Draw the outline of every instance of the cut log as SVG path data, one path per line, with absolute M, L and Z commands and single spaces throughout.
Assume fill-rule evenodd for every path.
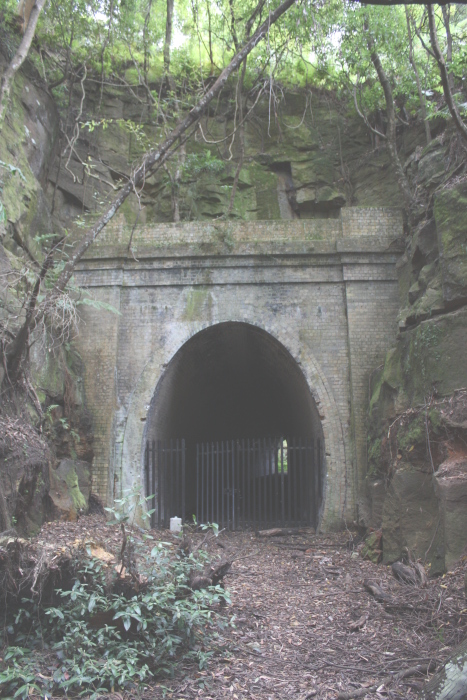
M 364 613 L 358 620 L 354 622 L 349 624 L 348 628 L 350 632 L 354 632 L 358 631 L 364 627 L 368 619 L 368 615 Z
M 399 562 L 396 562 L 391 565 L 391 569 L 393 574 L 395 578 L 405 583 L 410 585 L 417 586 L 419 582 L 419 578 L 413 568 L 410 567 Z
M 418 665 L 405 669 L 385 678 L 376 684 L 346 692 L 342 692 L 337 695 L 337 700 L 352 700 L 358 698 L 364 697 L 367 695 L 376 691 L 378 687 L 387 686 L 395 681 L 397 682 L 414 675 L 423 674 L 427 673 L 430 667 L 430 664 L 426 665 Z M 458 700 L 463 700 L 463 698 L 459 698 Z
M 226 560 L 222 560 L 217 563 L 206 568 L 203 573 L 195 574 L 190 578 L 189 585 L 192 590 L 200 590 L 212 586 L 222 584 L 223 579 L 230 570 L 233 562 Z
M 421 691 L 420 700 L 467 700 L 467 638 L 461 644 L 456 647 L 446 663 L 430 680 Z
M 257 537 L 274 537 L 287 535 L 294 534 L 294 531 L 288 530 L 281 528 L 272 528 L 274 529 L 262 530 L 257 532 Z
M 363 581 L 364 588 L 379 602 L 383 603 L 392 600 L 391 596 L 386 593 L 380 586 L 367 579 Z
M 423 565 L 418 562 L 414 563 L 414 567 L 420 580 L 420 585 L 425 588 L 428 583 L 428 577 L 424 568 Z
M 222 560 L 214 566 L 210 567 L 209 575 L 212 581 L 212 585 L 216 586 L 221 583 L 224 577 L 230 570 L 232 565 L 231 561 L 226 560 Z

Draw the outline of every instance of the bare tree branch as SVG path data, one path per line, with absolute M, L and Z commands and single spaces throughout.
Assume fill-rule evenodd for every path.
M 47 0 L 36 0 L 30 14 L 28 23 L 18 48 L 14 56 L 2 77 L 0 89 L 0 125 L 2 120 L 10 92 L 12 83 L 17 72 L 27 57 L 31 44 L 33 40 L 38 19 Z
M 76 265 L 96 239 L 106 225 L 110 221 L 132 191 L 143 183 L 145 178 L 160 168 L 172 155 L 178 144 L 183 143 L 186 132 L 193 126 L 197 125 L 210 103 L 221 91 L 231 74 L 238 70 L 249 54 L 269 30 L 272 26 L 297 0 L 284 0 L 267 18 L 238 52 L 203 96 L 196 106 L 178 124 L 161 144 L 146 155 L 129 180 L 118 193 L 107 209 L 100 217 L 82 236 L 64 267 L 53 290 L 46 300 L 49 305 L 64 291 L 74 271 Z M 20 368 L 27 344 L 30 329 L 37 321 L 36 309 L 40 288 L 53 260 L 54 249 L 47 255 L 27 303 L 25 320 L 15 337 L 2 352 L 4 363 L 6 359 L 6 370 L 9 374 L 11 369 L 15 375 Z
M 431 47 L 435 58 L 439 68 L 444 96 L 450 113 L 457 129 L 463 140 L 467 143 L 467 127 L 463 121 L 455 102 L 451 88 L 449 72 L 438 42 L 433 5 L 429 4 L 427 7 L 429 23 Z
M 404 202 L 405 210 L 409 213 L 413 204 L 413 196 L 409 184 L 402 167 L 397 150 L 395 105 L 390 82 L 383 67 L 379 56 L 376 50 L 375 43 L 370 33 L 367 19 L 365 19 L 364 26 L 367 36 L 366 40 L 369 52 L 385 97 L 387 121 L 386 140 L 389 155 Z
M 93 226 L 84 234 L 64 268 L 57 283 L 57 291 L 63 291 L 71 277 L 76 265 L 106 225 L 113 217 L 131 192 L 140 183 L 145 175 L 158 169 L 164 160 L 165 156 L 180 137 L 194 124 L 201 118 L 210 102 L 221 91 L 231 74 L 241 65 L 243 61 L 269 30 L 270 26 L 276 22 L 297 0 L 284 0 L 268 17 L 261 25 L 235 56 L 213 84 L 205 93 L 201 100 L 175 128 L 162 144 L 146 155 L 140 166 L 136 169 L 132 178 L 121 190 L 107 209 Z

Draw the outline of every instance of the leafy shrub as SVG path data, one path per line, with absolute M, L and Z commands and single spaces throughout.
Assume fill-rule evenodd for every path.
M 202 551 L 186 556 L 171 551 L 168 543 L 161 542 L 138 552 L 138 573 L 123 578 L 112 568 L 112 575 L 100 560 L 85 555 L 79 560 L 69 586 L 55 592 L 54 604 L 45 608 L 39 600 L 23 599 L 21 607 L 10 614 L 5 627 L 9 643 L 3 651 L 3 663 L 0 669 L 0 696 L 24 699 L 37 696 L 47 698 L 58 693 L 95 698 L 101 693 L 118 688 L 134 688 L 158 676 L 171 673 L 177 660 L 188 655 L 197 658 L 201 668 L 211 653 L 205 649 L 215 634 L 216 623 L 222 627 L 223 621 L 213 610 L 214 605 L 228 598 L 221 586 L 193 592 L 186 583 L 193 571 L 201 571 L 206 562 L 206 554 Z

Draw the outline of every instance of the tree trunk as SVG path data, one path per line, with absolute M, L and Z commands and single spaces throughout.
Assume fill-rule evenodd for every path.
M 409 45 L 409 60 L 414 72 L 420 103 L 422 116 L 424 124 L 426 139 L 428 145 L 432 140 L 429 122 L 427 116 L 426 99 L 421 87 L 420 75 L 415 60 L 413 49 L 413 43 L 410 14 L 407 6 L 405 9 L 407 26 L 407 30 Z
M 29 17 L 29 21 L 26 28 L 19 46 L 14 56 L 2 77 L 0 89 L 0 125 L 3 118 L 6 105 L 8 101 L 12 83 L 17 72 L 23 63 L 27 56 L 34 36 L 38 19 L 45 4 L 46 0 L 36 0 Z
M 211 17 L 210 4 L 210 0 L 206 0 L 206 8 L 208 19 L 208 45 L 209 49 L 210 67 L 210 75 L 213 75 L 214 69 L 213 49 L 212 46 L 212 28 Z
M 166 29 L 163 53 L 164 63 L 164 70 L 167 75 L 170 68 L 171 48 L 172 32 L 173 22 L 174 0 L 167 0 Z
M 4 365 L 6 369 L 3 381 L 7 382 L 11 385 L 17 381 L 20 372 L 22 360 L 28 344 L 30 328 L 32 327 L 34 319 L 36 306 L 42 283 L 53 263 L 55 246 L 45 258 L 26 307 L 26 312 L 25 321 L 12 341 L 3 352 Z
M 408 214 L 413 206 L 413 198 L 409 184 L 404 172 L 397 152 L 396 129 L 396 118 L 394 101 L 391 86 L 375 47 L 374 41 L 369 32 L 369 26 L 367 20 L 365 20 L 364 27 L 367 33 L 367 45 L 370 52 L 372 62 L 374 66 L 384 93 L 386 106 L 387 124 L 386 136 L 388 152 L 404 202 L 404 208 Z
M 448 107 L 457 130 L 463 139 L 467 144 L 467 127 L 464 123 L 456 105 L 450 85 L 450 79 L 447 67 L 438 42 L 433 5 L 429 4 L 427 7 L 429 23 L 431 47 L 439 68 L 444 95 Z
M 445 27 L 446 37 L 446 63 L 448 68 L 452 62 L 452 36 L 450 28 L 450 11 L 449 6 L 442 5 L 441 10 L 442 8 L 443 22 Z M 448 77 L 449 84 L 452 91 L 454 86 L 453 81 L 453 76 L 448 69 Z

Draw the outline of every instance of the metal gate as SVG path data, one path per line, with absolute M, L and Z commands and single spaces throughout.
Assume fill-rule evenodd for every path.
M 277 526 L 293 526 L 316 525 L 321 490 L 320 449 L 320 440 L 304 439 L 248 439 L 205 443 L 197 445 L 197 522 L 214 522 L 227 529 L 265 529 Z
M 312 439 L 252 438 L 248 439 L 201 443 L 196 445 L 196 453 L 190 453 L 196 464 L 189 464 L 189 470 L 196 470 L 196 482 L 192 471 L 189 482 L 197 491 L 189 496 L 193 507 L 186 514 L 186 452 L 184 440 L 160 441 L 147 442 L 145 460 L 146 494 L 152 496 L 149 505 L 154 512 L 151 521 L 153 527 L 168 527 L 171 516 L 185 517 L 194 515 L 199 523 L 215 522 L 221 527 L 229 530 L 242 529 L 265 529 L 277 526 L 292 526 L 317 525 L 322 489 L 322 464 L 321 441 Z
M 148 504 L 149 510 L 153 511 L 151 518 L 151 527 L 169 527 L 171 517 L 177 516 L 182 518 L 183 523 L 185 519 L 185 463 L 186 459 L 185 440 L 158 441 L 147 442 L 145 453 L 145 468 L 146 496 L 150 497 Z

